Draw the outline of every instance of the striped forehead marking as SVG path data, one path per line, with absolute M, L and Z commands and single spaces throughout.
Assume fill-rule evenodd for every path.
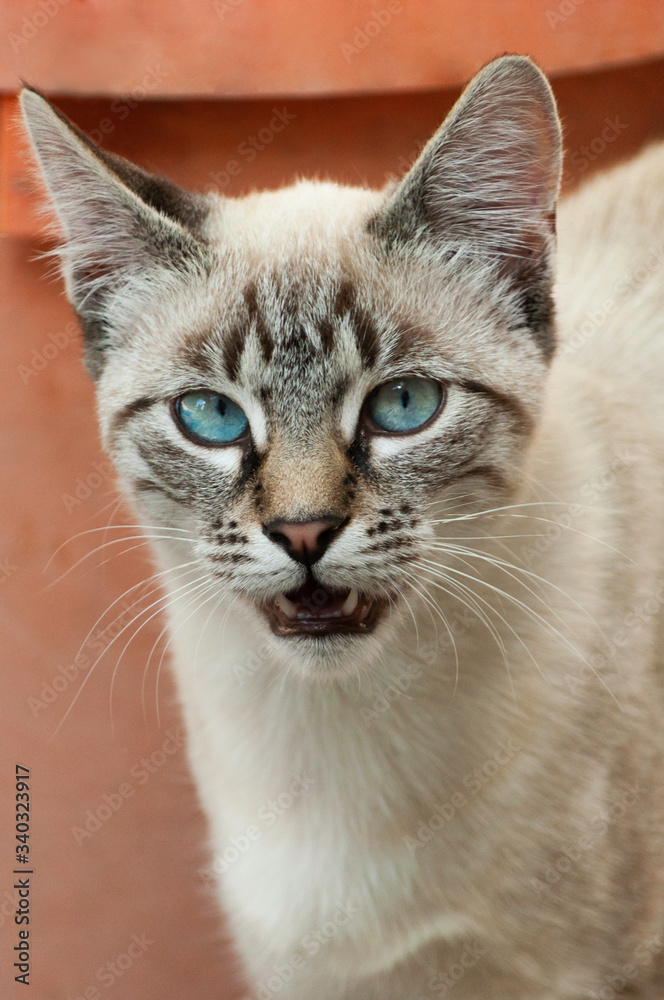
M 338 333 L 342 324 L 348 326 L 354 335 L 359 354 L 365 367 L 370 368 L 375 364 L 379 351 L 379 332 L 373 317 L 358 301 L 355 289 L 351 282 L 344 278 L 331 287 L 325 310 L 314 316 L 307 304 L 307 299 L 294 283 L 282 284 L 276 281 L 264 288 L 251 281 L 245 288 L 242 297 L 242 305 L 232 327 L 222 333 L 222 361 L 229 377 L 233 382 L 238 378 L 248 340 L 252 335 L 257 339 L 265 365 L 269 365 L 276 355 L 296 354 L 303 358 L 322 350 L 323 355 L 331 355 L 338 341 Z M 188 351 L 188 360 L 198 367 L 202 367 L 194 356 L 197 352 Z M 308 335 L 307 330 L 315 331 L 318 337 L 317 343 Z

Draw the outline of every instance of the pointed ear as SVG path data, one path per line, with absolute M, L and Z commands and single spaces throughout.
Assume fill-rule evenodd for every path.
M 58 249 L 69 299 L 79 316 L 84 332 L 87 365 L 93 377 L 97 377 L 103 365 L 104 348 L 112 342 L 114 329 L 121 313 L 126 314 L 131 302 L 137 305 L 154 285 L 157 274 L 166 279 L 169 273 L 187 271 L 203 265 L 206 246 L 200 230 L 209 209 L 206 197 L 188 193 L 166 180 L 153 176 L 119 156 L 100 149 L 37 92 L 27 87 L 20 93 L 24 120 L 64 234 L 64 243 Z
M 546 326 L 543 286 L 550 285 L 555 228 L 555 208 L 560 182 L 562 158 L 561 129 L 551 88 L 540 70 L 526 57 L 508 56 L 495 60 L 475 77 L 403 181 L 370 223 L 371 230 L 392 247 L 406 247 L 422 241 L 444 256 L 458 253 L 495 262 L 498 272 L 524 285 L 524 305 L 529 323 Z

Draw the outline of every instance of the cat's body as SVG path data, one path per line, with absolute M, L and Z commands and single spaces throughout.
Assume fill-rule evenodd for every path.
M 507 131 L 516 153 L 499 148 L 504 122 L 489 137 L 513 167 L 484 177 L 471 130 L 466 160 L 454 149 L 458 122 L 488 131 L 480 84 L 424 161 L 428 170 L 391 195 L 315 184 L 180 211 L 177 226 L 158 221 L 160 254 L 188 260 L 167 274 L 154 253 L 141 264 L 156 283 L 151 293 L 138 267 L 117 292 L 119 261 L 104 284 L 115 242 L 84 268 L 68 263 L 69 290 L 86 324 L 90 365 L 98 378 L 103 436 L 149 529 L 164 537 L 154 543 L 169 592 L 174 665 L 190 739 L 190 762 L 210 821 L 213 853 L 207 876 L 218 891 L 247 972 L 248 996 L 309 1000 L 432 1000 L 451 991 L 458 1000 L 568 1000 L 619 995 L 660 1000 L 664 987 L 664 818 L 661 648 L 664 592 L 664 376 L 661 341 L 664 149 L 654 150 L 564 202 L 559 215 L 558 352 L 553 361 L 548 293 L 551 207 L 559 170 L 555 127 L 540 76 L 524 61 L 507 59 L 489 66 L 482 86 L 513 105 Z M 317 639 L 272 632 L 259 603 L 279 593 L 299 594 L 302 567 L 274 536 L 330 511 L 340 514 L 328 549 L 307 570 L 322 591 L 371 593 L 379 623 L 372 633 Z M 158 401 L 204 385 L 234 393 L 248 415 L 258 458 L 233 448 L 204 449 L 184 437 Z M 368 392 L 403 373 L 440 378 L 448 395 L 442 414 L 409 439 L 354 430 Z M 479 232 L 449 196 L 426 200 L 437 157 L 451 173 L 460 164 L 483 194 Z M 62 176 L 50 162 L 44 137 L 73 146 L 37 97 L 27 116 L 57 204 Z M 73 243 L 85 257 L 85 222 L 66 201 L 59 206 Z M 529 196 L 495 216 L 497 184 L 509 189 L 511 172 Z M 78 165 L 100 216 L 99 177 Z M 517 134 L 519 97 L 524 91 L 526 131 Z M 488 255 L 464 252 L 464 242 L 483 245 Z M 207 558 L 222 583 L 200 572 Z M 471 193 L 458 201 L 472 216 Z
M 397 1000 L 444 995 L 464 967 L 453 996 L 473 998 L 584 998 L 620 979 L 624 967 L 637 969 L 639 996 L 659 998 L 664 988 L 664 925 L 662 755 L 662 635 L 664 524 L 664 358 L 658 344 L 664 283 L 650 252 L 663 246 L 662 214 L 652 210 L 664 181 L 664 149 L 658 148 L 562 204 L 560 211 L 559 351 L 551 369 L 548 400 L 519 502 L 518 517 L 452 523 L 450 535 L 515 534 L 494 547 L 495 554 L 560 587 L 570 598 L 530 576 L 524 580 L 545 602 L 514 586 L 512 592 L 550 622 L 548 629 L 506 602 L 501 609 L 538 661 L 503 627 L 515 696 L 500 651 L 485 626 L 458 617 L 464 608 L 449 600 L 459 659 L 458 682 L 451 642 L 423 609 L 418 619 L 420 645 L 430 652 L 436 631 L 445 654 L 413 656 L 419 641 L 408 617 L 379 674 L 339 688 L 303 687 L 299 675 L 280 677 L 281 664 L 266 656 L 262 634 L 251 640 L 244 623 L 229 616 L 223 627 L 224 660 L 235 669 L 221 670 L 214 626 L 195 656 L 200 699 L 192 698 L 191 655 L 210 611 L 206 606 L 175 632 L 175 663 L 190 733 L 192 765 L 212 822 L 216 874 L 240 950 L 254 977 L 276 996 Z M 312 785 L 268 828 L 261 820 L 261 808 L 287 790 L 295 775 L 308 775 Z M 609 302 L 616 307 L 588 336 L 587 315 Z M 510 577 L 481 567 L 486 580 L 509 591 Z M 334 978 L 354 970 L 359 980 L 341 992 Z M 345 904 L 352 916 L 339 927 L 330 924 Z M 611 231 L 618 200 L 628 221 Z M 305 968 L 284 984 L 300 955 Z M 391 967 L 411 952 L 398 977 Z M 252 826 L 261 836 L 246 849 Z M 220 760 L 231 762 L 226 776 L 217 767 Z

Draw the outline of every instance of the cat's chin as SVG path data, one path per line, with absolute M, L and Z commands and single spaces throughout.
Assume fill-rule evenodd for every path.
M 263 603 L 261 608 L 273 633 L 282 638 L 342 636 L 347 635 L 366 635 L 373 631 L 385 608 L 388 601 L 359 593 L 356 589 L 332 590 L 322 588 L 320 584 L 310 578 L 299 588 L 288 593 L 280 593 Z
M 289 673 L 309 682 L 326 684 L 351 682 L 356 683 L 359 675 L 380 663 L 384 654 L 385 636 L 381 628 L 378 633 L 361 635 L 352 632 L 317 635 L 294 634 L 288 637 L 274 637 L 276 659 Z

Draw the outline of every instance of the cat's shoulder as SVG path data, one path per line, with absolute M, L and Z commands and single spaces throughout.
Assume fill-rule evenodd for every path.
M 660 387 L 664 381 L 663 345 L 664 275 L 664 142 L 649 146 L 630 160 L 599 174 L 561 201 L 558 216 L 558 273 L 555 294 L 558 319 L 559 357 L 629 380 L 630 376 L 653 381 Z
M 561 240 L 564 246 L 569 233 L 579 238 L 584 231 L 587 238 L 602 238 L 610 235 L 618 241 L 628 240 L 644 229 L 659 234 L 664 220 L 664 141 L 646 146 L 639 154 L 609 169 L 600 172 L 561 201 L 559 215 Z

